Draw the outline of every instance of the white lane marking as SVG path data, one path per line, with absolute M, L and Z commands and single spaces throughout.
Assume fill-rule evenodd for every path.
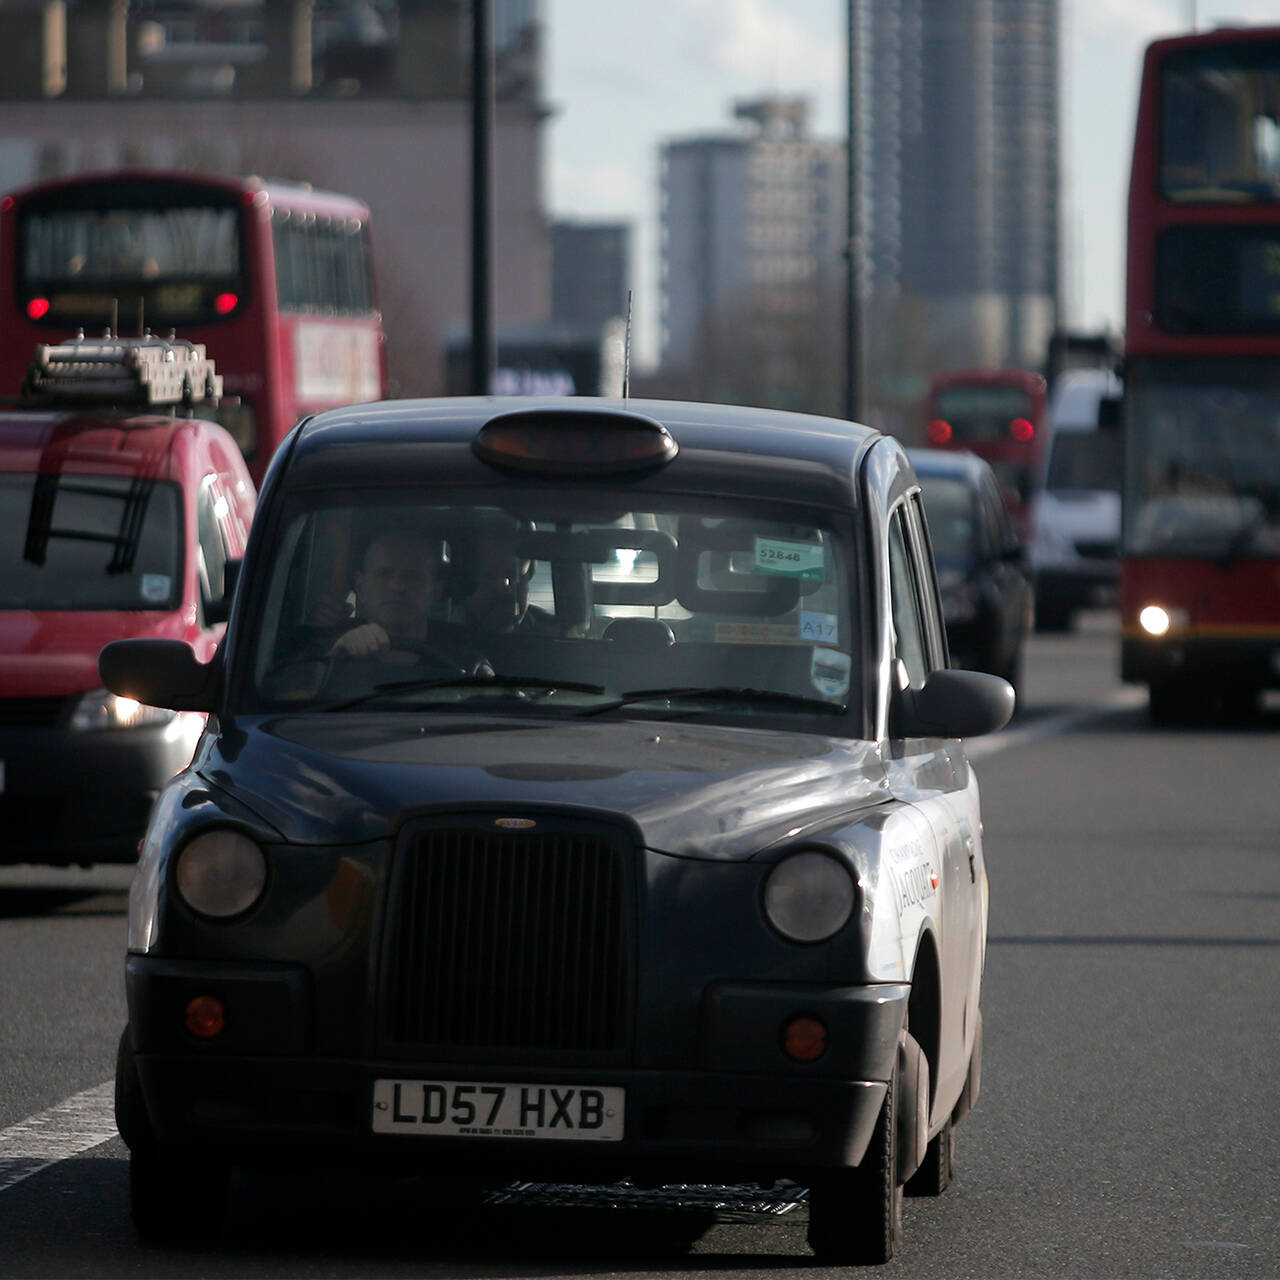
M 114 1111 L 114 1083 L 110 1080 L 64 1100 L 50 1109 L 29 1117 L 0 1132 L 0 1192 L 51 1165 L 95 1147 L 117 1135 Z
M 987 737 L 965 741 L 965 754 L 971 761 L 990 757 L 1008 749 L 1021 747 L 1041 738 L 1063 734 L 1114 711 L 1132 709 L 1146 704 L 1148 691 L 1141 687 L 1124 686 L 1114 690 L 1103 698 L 1083 706 L 1069 708 L 1056 714 L 1047 716 L 1024 727 L 1015 727 Z

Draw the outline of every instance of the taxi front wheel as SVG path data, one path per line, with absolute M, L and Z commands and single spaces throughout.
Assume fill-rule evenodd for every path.
M 130 1191 L 133 1222 L 140 1238 L 146 1241 L 170 1244 L 192 1244 L 206 1242 L 220 1235 L 225 1222 L 230 1178 L 230 1167 L 224 1162 L 169 1150 L 162 1146 L 149 1144 L 132 1150 L 130 1158 Z
M 143 1240 L 169 1244 L 194 1243 L 217 1235 L 225 1221 L 231 1169 L 226 1161 L 211 1155 L 194 1154 L 162 1144 L 154 1136 L 142 1094 L 127 1027 L 118 1045 L 115 1085 L 116 1124 L 130 1151 L 130 1200 L 135 1229 Z
M 827 1265 L 876 1265 L 891 1261 L 902 1245 L 903 1187 L 898 1178 L 898 1109 L 901 1100 L 899 1074 L 896 1063 L 868 1149 L 859 1167 L 828 1171 L 814 1178 L 809 1189 L 808 1243 L 816 1256 Z

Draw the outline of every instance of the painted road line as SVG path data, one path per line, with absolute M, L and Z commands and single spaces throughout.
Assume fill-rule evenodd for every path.
M 107 1081 L 71 1097 L 47 1110 L 32 1116 L 0 1132 L 0 1192 L 57 1162 L 77 1155 L 117 1136 L 114 1112 L 114 1083 Z
M 1122 686 L 1101 699 L 1082 706 L 1072 707 L 1056 714 L 1046 716 L 1023 727 L 1014 727 L 979 739 L 965 740 L 965 755 L 972 761 L 990 757 L 1007 750 L 1024 746 L 1043 738 L 1068 733 L 1085 724 L 1117 711 L 1135 709 L 1146 704 L 1148 695 L 1145 688 Z

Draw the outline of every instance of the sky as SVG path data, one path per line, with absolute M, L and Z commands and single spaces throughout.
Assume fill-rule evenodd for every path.
M 629 220 L 633 231 L 634 359 L 641 366 L 657 362 L 658 186 L 659 148 L 666 141 L 729 129 L 733 101 L 773 93 L 808 96 L 813 103 L 812 131 L 816 137 L 842 137 L 844 119 L 846 0 L 543 0 L 547 37 L 547 96 L 554 112 L 547 135 L 548 183 L 545 200 L 555 218 Z M 1121 330 L 1123 309 L 1124 209 L 1141 51 L 1155 37 L 1228 23 L 1280 23 L 1280 0 L 1062 0 L 1063 282 L 1066 319 L 1074 328 Z

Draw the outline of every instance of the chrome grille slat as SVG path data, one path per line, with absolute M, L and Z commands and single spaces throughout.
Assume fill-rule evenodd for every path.
M 382 1032 L 387 1041 L 415 1046 L 611 1053 L 626 1047 L 629 998 L 627 862 L 624 843 L 595 833 L 544 831 L 508 835 L 465 826 L 421 829 L 409 835 L 401 849 L 398 888 L 390 905 L 382 990 Z

